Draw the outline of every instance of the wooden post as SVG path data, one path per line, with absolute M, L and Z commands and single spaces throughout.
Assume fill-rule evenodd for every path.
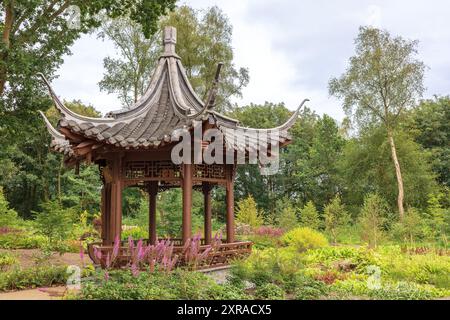
M 111 225 L 110 221 L 111 213 L 110 207 L 111 203 L 111 183 L 105 183 L 102 189 L 101 194 L 101 233 L 102 241 L 103 245 L 111 245 L 114 240 L 110 238 L 111 232 Z
M 156 224 L 156 205 L 157 197 L 158 185 L 156 181 L 151 181 L 149 187 L 148 191 L 149 197 L 149 236 L 150 244 L 154 245 L 156 242 L 157 237 Z
M 226 221 L 227 239 L 227 243 L 233 243 L 235 240 L 234 214 L 234 180 L 233 182 L 234 176 L 234 167 L 231 165 L 227 165 L 227 170 L 226 171 L 227 175 L 226 186 Z
M 117 237 L 121 239 L 122 212 L 122 194 L 123 186 L 121 176 L 121 157 L 119 154 L 118 157 L 111 162 L 112 180 L 109 187 L 110 192 L 109 201 L 109 207 L 107 212 L 108 222 L 108 231 L 107 242 L 110 244 L 114 242 Z
M 209 245 L 210 243 L 211 245 L 212 231 L 212 225 L 211 196 L 211 186 L 207 183 L 203 183 L 204 205 L 204 234 L 205 244 Z
M 192 164 L 183 164 L 183 178 L 182 183 L 183 203 L 182 216 L 183 214 L 182 221 L 182 238 L 183 244 L 187 242 L 191 237 L 191 218 L 192 196 Z

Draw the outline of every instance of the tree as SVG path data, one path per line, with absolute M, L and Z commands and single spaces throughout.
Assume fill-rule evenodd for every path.
M 445 244 L 447 241 L 447 233 L 450 227 L 449 222 L 450 221 L 448 217 L 450 213 L 448 208 L 444 208 L 441 204 L 442 198 L 444 197 L 443 193 L 438 193 L 436 194 L 430 194 L 428 200 L 427 215 L 428 225 L 431 231 L 431 234 L 434 240 L 443 239 Z
M 217 66 L 220 62 L 224 63 L 220 76 L 220 83 L 216 101 L 216 109 L 222 111 L 231 109 L 231 102 L 229 99 L 234 96 L 241 97 L 243 88 L 248 85 L 249 79 L 248 69 L 244 68 L 237 69 L 233 61 L 234 57 L 232 45 L 232 26 L 229 19 L 219 7 L 214 6 L 202 11 L 195 10 L 185 5 L 179 7 L 167 16 L 162 18 L 162 26 L 172 26 L 177 28 L 178 39 L 177 42 L 177 53 L 182 57 L 184 66 L 190 81 L 194 89 L 204 102 L 213 83 Z
M 339 172 L 343 200 L 355 214 L 360 211 L 356 209 L 363 204 L 365 195 L 369 193 L 376 193 L 386 200 L 390 206 L 390 212 L 395 213 L 397 196 L 396 173 L 392 168 L 391 151 L 389 143 L 386 139 L 385 129 L 381 124 L 370 128 L 365 128 L 360 131 L 357 137 L 350 138 L 344 147 L 342 157 L 338 160 Z M 404 204 L 419 208 L 425 208 L 427 204 L 427 195 L 436 191 L 436 184 L 431 167 L 431 154 L 414 141 L 414 136 L 409 132 L 397 127 L 396 134 L 396 148 L 403 170 L 403 179 L 405 183 L 405 193 Z
M 359 217 L 359 221 L 361 228 L 361 235 L 363 240 L 367 241 L 370 247 L 376 247 L 383 236 L 383 227 L 385 223 L 388 208 L 385 200 L 376 194 L 368 194 L 365 198 L 363 206 Z
M 283 202 L 279 209 L 278 226 L 284 230 L 290 230 L 298 226 L 298 219 L 296 215 L 296 211 L 295 209 L 287 198 L 283 198 L 285 199 L 279 200 Z
M 331 79 L 329 85 L 330 94 L 342 99 L 344 108 L 347 113 L 354 116 L 361 126 L 366 126 L 381 122 L 385 127 L 397 178 L 398 193 L 397 204 L 400 218 L 404 217 L 404 191 L 402 174 L 394 138 L 395 129 L 407 109 L 413 107 L 424 92 L 423 80 L 425 67 L 423 63 L 415 59 L 418 42 L 405 40 L 400 37 L 393 37 L 386 31 L 368 27 L 361 27 L 358 36 L 355 41 L 356 45 L 356 55 L 350 58 L 350 67 L 339 79 L 335 78 Z
M 99 83 L 100 89 L 109 93 L 117 92 L 120 99 L 125 107 L 130 107 L 144 92 L 150 79 L 151 71 L 154 69 L 162 49 L 161 44 L 161 33 L 157 32 L 148 38 L 145 37 L 142 30 L 142 26 L 125 18 L 110 20 L 103 24 L 99 37 L 103 39 L 107 38 L 112 40 L 119 54 L 120 58 L 106 57 L 103 62 L 105 70 L 104 77 Z
M 299 166 L 297 170 L 294 174 L 303 180 L 306 185 L 309 199 L 314 199 L 314 202 L 322 209 L 340 190 L 338 171 L 338 162 L 342 154 L 342 150 L 345 143 L 344 139 L 339 132 L 339 128 L 335 120 L 325 114 L 322 118 L 318 119 L 314 128 L 315 130 L 310 147 L 307 154 L 299 157 L 298 161 Z
M 9 117 L 26 116 L 30 114 L 34 115 L 36 108 L 41 108 L 47 99 L 43 101 L 42 86 L 37 85 L 36 76 L 38 72 L 44 72 L 50 79 L 55 70 L 62 62 L 62 56 L 70 53 L 70 47 L 81 35 L 90 31 L 100 25 L 99 13 L 111 18 L 127 16 L 133 21 L 142 25 L 144 34 L 148 37 L 156 31 L 159 17 L 174 7 L 175 0 L 113 0 L 109 1 L 97 0 L 88 1 L 78 0 L 29 1 L 17 0 L 5 0 L 0 3 L 0 30 L 2 34 L 0 41 L 0 120 L 0 130 L 3 125 L 10 126 L 14 125 Z
M 243 224 L 248 225 L 252 227 L 260 227 L 263 223 L 262 215 L 258 209 L 255 201 L 252 196 L 249 196 L 245 199 L 241 199 L 237 204 L 236 221 Z
M 432 153 L 432 157 L 433 171 L 437 173 L 437 181 L 445 186 L 450 187 L 450 122 L 450 96 L 445 97 L 436 97 L 432 99 L 421 101 L 417 108 L 411 112 L 411 121 L 406 126 L 415 131 L 415 140 L 424 148 Z
M 49 244 L 51 248 L 57 247 L 63 240 L 67 239 L 67 237 L 72 228 L 74 218 L 74 214 L 73 210 L 68 209 L 64 209 L 57 201 L 49 201 L 41 204 L 42 212 L 36 213 L 36 217 L 35 222 L 37 226 L 40 233 L 47 237 Z
M 316 208 L 313 202 L 312 201 L 308 201 L 306 205 L 300 210 L 300 222 L 302 226 L 307 227 L 308 227 L 315 230 L 319 230 L 321 223 L 319 216 L 319 213 Z
M 344 205 L 341 202 L 340 196 L 336 195 L 332 201 L 324 208 L 325 226 L 326 231 L 330 234 L 332 238 L 334 243 L 337 243 L 337 239 L 339 232 L 341 228 L 348 225 L 351 221 L 349 213 L 345 209 Z
M 3 189 L 4 188 L 0 187 L 0 227 L 10 226 L 14 226 L 17 222 L 18 221 L 18 217 L 17 212 L 9 208 L 9 204 L 7 200 L 5 198 L 3 193 Z
M 205 102 L 214 79 L 217 66 L 219 62 L 225 63 L 221 72 L 218 96 L 216 102 L 218 109 L 224 110 L 232 105 L 228 98 L 235 96 L 240 96 L 242 88 L 248 84 L 248 70 L 244 68 L 237 70 L 233 63 L 233 50 L 231 46 L 232 28 L 227 16 L 217 7 L 212 7 L 203 12 L 195 10 L 183 4 L 159 22 L 159 28 L 162 29 L 166 26 L 172 26 L 177 28 L 177 54 L 182 57 L 184 66 L 189 79 L 194 89 Z M 119 58 L 106 57 L 104 61 L 105 71 L 104 79 L 99 83 L 101 89 L 110 92 L 117 92 L 124 105 L 129 106 L 143 94 L 149 81 L 154 64 L 162 51 L 161 34 L 159 33 L 150 38 L 146 38 L 142 33 L 140 25 L 125 19 L 107 23 L 100 34 L 101 38 L 108 38 L 114 42 L 119 52 Z

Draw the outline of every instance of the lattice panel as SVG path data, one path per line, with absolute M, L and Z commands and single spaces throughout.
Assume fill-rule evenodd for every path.
M 194 166 L 194 170 L 193 174 L 195 178 L 202 178 L 221 179 L 226 179 L 225 167 L 224 165 L 216 164 L 211 165 L 203 164 L 197 164 L 195 165 Z
M 124 174 L 126 179 L 132 179 L 155 178 L 162 178 L 160 179 L 169 178 L 181 178 L 180 166 L 176 165 L 169 161 L 133 161 L 125 163 Z

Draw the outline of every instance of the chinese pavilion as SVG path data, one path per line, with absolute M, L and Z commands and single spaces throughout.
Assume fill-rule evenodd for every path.
M 214 111 L 220 65 L 207 101 L 202 101 L 197 95 L 190 84 L 180 58 L 175 52 L 176 38 L 176 28 L 166 26 L 163 39 L 164 49 L 146 91 L 131 108 L 111 112 L 101 118 L 93 118 L 80 115 L 67 108 L 57 96 L 43 76 L 60 117 L 55 129 L 41 112 L 52 138 L 51 143 L 52 150 L 63 153 L 67 167 L 76 166 L 81 162 L 98 165 L 103 183 L 101 194 L 102 243 L 92 244 L 89 251 L 91 259 L 98 263 L 97 259 L 93 253 L 92 247 L 105 251 L 111 250 L 115 238 L 121 236 L 122 206 L 122 191 L 128 187 L 139 187 L 149 193 L 149 238 L 146 243 L 153 244 L 157 241 L 156 220 L 157 193 L 172 188 L 182 188 L 182 230 L 181 239 L 174 239 L 176 245 L 180 248 L 192 237 L 191 224 L 192 190 L 196 189 L 202 191 L 204 196 L 204 237 L 201 241 L 203 247 L 210 245 L 212 240 L 211 213 L 211 188 L 219 186 L 226 188 L 226 238 L 216 253 L 217 257 L 212 264 L 217 265 L 226 264 L 229 258 L 248 254 L 251 250 L 251 243 L 237 241 L 235 237 L 234 216 L 234 179 L 237 162 L 235 157 L 233 163 L 224 164 L 188 163 L 175 164 L 171 159 L 171 151 L 178 142 L 180 130 L 193 132 L 195 123 L 200 123 L 202 131 L 212 128 L 217 129 L 224 133 L 223 146 L 228 151 L 249 153 L 252 146 L 252 139 L 260 133 L 266 134 L 272 130 L 279 131 L 276 143 L 283 147 L 292 141 L 288 132 L 296 121 L 300 107 L 285 124 L 273 129 L 254 129 L 241 127 L 238 121 Z M 201 141 L 202 150 L 212 141 Z M 241 129 L 239 135 L 234 133 L 236 129 Z

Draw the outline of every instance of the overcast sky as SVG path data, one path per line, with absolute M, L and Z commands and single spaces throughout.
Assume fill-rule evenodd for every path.
M 359 25 L 371 25 L 389 30 L 393 34 L 420 41 L 419 56 L 429 68 L 426 73 L 425 83 L 427 90 L 425 97 L 450 94 L 450 0 L 388 0 L 384 1 L 348 0 L 221 0 L 194 0 L 178 2 L 185 3 L 197 9 L 205 9 L 213 5 L 219 6 L 229 18 L 233 26 L 233 43 L 236 66 L 250 68 L 250 82 L 243 92 L 243 98 L 235 101 L 241 106 L 249 103 L 284 102 L 289 109 L 294 110 L 303 98 L 311 98 L 309 106 L 319 114 L 327 113 L 340 121 L 344 115 L 340 103 L 327 95 L 327 83 L 331 77 L 338 76 L 345 71 L 348 59 L 354 52 L 353 41 L 357 34 Z M 103 58 L 114 53 L 114 48 L 111 43 L 98 40 L 95 35 L 84 36 L 75 43 L 72 50 L 73 55 L 65 57 L 64 63 L 58 72 L 59 78 L 52 83 L 58 95 L 67 100 L 78 99 L 91 104 L 103 113 L 120 108 L 120 103 L 116 96 L 100 92 L 98 85 L 103 76 Z

